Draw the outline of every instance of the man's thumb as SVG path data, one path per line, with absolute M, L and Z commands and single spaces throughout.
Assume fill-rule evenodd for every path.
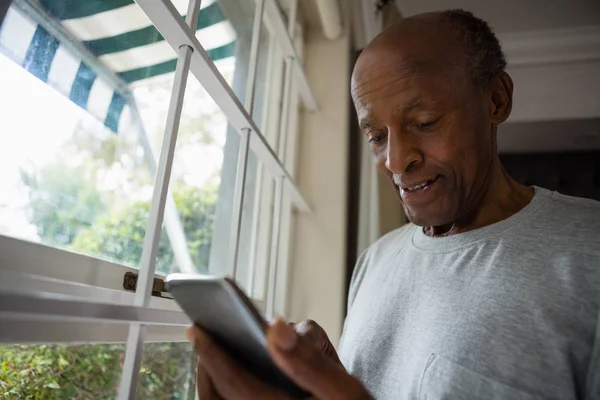
M 270 352 L 274 361 L 284 373 L 300 386 L 311 393 L 316 397 L 322 399 L 340 398 L 340 388 L 351 389 L 359 383 L 347 373 L 342 366 L 325 355 L 309 341 L 296 333 L 293 328 L 279 318 L 270 327 L 267 334 L 267 340 Z

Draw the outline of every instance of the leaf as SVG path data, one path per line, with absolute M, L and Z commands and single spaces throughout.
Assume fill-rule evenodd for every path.
M 53 381 L 51 382 L 46 384 L 45 387 L 52 389 L 60 389 L 60 385 L 55 381 Z

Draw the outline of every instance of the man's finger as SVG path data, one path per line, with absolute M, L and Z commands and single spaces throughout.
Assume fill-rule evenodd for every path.
M 260 381 L 241 366 L 232 358 L 214 341 L 197 327 L 191 327 L 186 330 L 187 336 L 201 360 L 204 371 L 206 372 L 213 387 L 218 395 L 226 399 L 250 399 L 281 400 L 285 398 L 281 393 Z
M 334 347 L 331 343 L 326 333 L 321 326 L 312 320 L 306 320 L 293 324 L 292 325 L 296 333 L 301 336 L 306 338 L 317 347 L 319 351 L 337 363 L 341 364 L 341 362 Z
M 199 358 L 197 368 L 197 385 L 198 395 L 200 400 L 218 400 L 219 397 L 212 383 L 208 374 L 204 368 L 202 361 Z
M 353 398 L 355 394 L 366 392 L 359 382 L 348 374 L 342 366 L 323 354 L 305 338 L 295 333 L 293 329 L 282 320 L 278 320 L 269 328 L 267 338 L 270 351 L 274 361 L 286 374 L 300 386 L 311 393 L 317 398 L 330 400 Z

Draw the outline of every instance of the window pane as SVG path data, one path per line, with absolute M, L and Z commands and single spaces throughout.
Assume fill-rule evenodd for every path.
M 269 31 L 267 22 L 263 20 L 257 70 L 253 118 L 270 145 L 275 149 L 281 113 L 281 91 L 283 75 L 283 59 L 277 43 Z M 263 199 L 259 188 L 268 180 L 273 180 L 252 151 L 249 156 L 240 243 L 239 263 L 236 278 L 239 284 L 250 293 L 254 293 L 254 287 L 263 288 L 262 284 L 254 284 L 254 279 L 261 281 L 264 277 L 265 264 L 259 266 L 254 261 L 260 251 L 257 233 L 259 223 L 266 226 L 270 223 L 259 219 L 259 208 Z M 233 200 L 240 141 L 238 133 L 229 128 L 227 132 L 217 211 L 215 219 L 215 231 L 210 258 L 210 273 L 215 274 L 224 274 L 227 266 L 231 233 L 231 224 L 233 212 Z M 237 39 L 246 41 L 244 58 L 236 58 L 233 87 L 240 98 L 244 99 L 245 95 L 251 33 Z M 250 2 L 252 10 L 247 13 L 247 20 L 253 21 L 254 2 Z M 255 277 L 253 270 L 255 263 L 260 270 Z M 268 244 L 268 238 L 260 242 L 265 249 Z M 238 2 L 230 0 L 229 4 Z M 224 0 L 220 3 L 229 3 Z
M 0 54 L 0 105 L 4 111 L 0 124 L 0 131 L 12 133 L 0 150 L 0 185 L 3 189 L 0 195 L 0 233 L 130 264 L 137 265 L 141 252 L 141 243 L 146 225 L 148 206 L 151 193 L 151 173 L 144 159 L 144 152 L 138 140 L 138 132 L 130 125 L 118 133 L 114 133 L 64 96 L 37 79 Z
M 220 180 L 227 123 L 225 116 L 193 76 L 189 76 L 186 89 L 169 188 L 171 193 L 165 209 L 163 232 L 160 240 L 156 271 L 165 274 L 178 271 L 188 272 L 195 271 L 206 272 L 208 268 L 208 259 L 211 246 Z M 155 112 L 168 108 L 170 89 L 173 83 L 174 73 L 148 80 L 145 84 L 135 89 L 135 97 L 154 153 L 158 154 L 164 134 L 164 122 L 166 118 L 166 112 Z
M 140 372 L 137 393 L 137 398 L 141 400 L 152 399 L 171 399 L 194 400 L 195 396 L 196 372 L 196 363 L 197 359 L 189 343 L 185 342 L 170 342 L 168 343 L 148 343 L 144 346 L 142 366 Z
M 4 399 L 42 399 L 46 400 L 81 399 L 93 399 L 100 400 L 116 398 L 124 356 L 124 345 L 118 344 L 96 344 L 74 345 L 53 344 L 35 345 L 15 345 L 0 345 L 0 397 Z
M 162 59 L 174 59 L 175 54 L 169 46 L 154 41 L 156 33 L 150 22 L 135 3 L 114 10 L 112 2 L 77 2 L 69 0 L 41 1 L 40 5 L 61 22 L 54 28 L 67 30 L 69 34 L 82 42 L 104 67 L 98 67 L 81 53 L 72 51 L 72 40 L 55 33 L 50 34 L 43 20 L 14 6 L 9 11 L 0 31 L 0 49 L 6 56 L 0 54 L 0 102 L 5 116 L 0 122 L 0 131 L 13 133 L 0 150 L 0 166 L 3 171 L 0 181 L 0 233 L 30 240 L 138 267 L 148 216 L 154 170 L 154 158 L 128 88 L 118 91 L 105 73 L 113 74 L 126 83 L 135 82 L 141 84 L 149 75 L 168 72 L 170 64 L 159 70 L 152 67 Z M 129 30 L 134 22 L 141 30 L 132 36 Z M 136 80 L 130 79 L 133 70 L 140 72 Z

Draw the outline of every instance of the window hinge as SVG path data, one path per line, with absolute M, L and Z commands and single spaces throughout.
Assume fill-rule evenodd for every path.
M 130 272 L 126 272 L 124 276 L 123 282 L 123 286 L 125 290 L 132 291 L 136 291 L 138 278 L 140 276 L 136 273 Z M 152 291 L 152 296 L 163 297 L 162 294 L 166 291 L 163 279 L 158 278 L 154 278 L 153 282 Z

